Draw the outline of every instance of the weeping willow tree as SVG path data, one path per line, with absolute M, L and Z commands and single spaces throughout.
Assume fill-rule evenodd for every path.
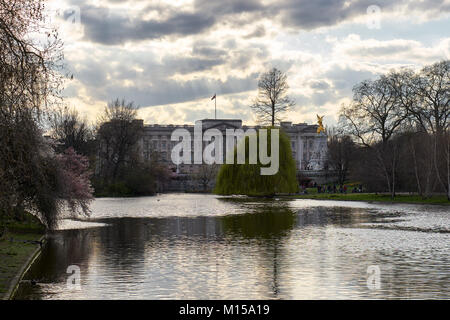
M 226 164 L 222 165 L 218 174 L 216 182 L 215 193 L 221 195 L 237 195 L 260 196 L 271 196 L 281 193 L 294 193 L 298 192 L 298 183 L 296 179 L 296 166 L 293 157 L 289 137 L 280 129 L 279 144 L 279 171 L 274 175 L 261 175 L 261 168 L 270 166 L 270 164 L 266 166 L 262 165 L 258 156 L 257 164 L 249 164 L 249 146 L 250 140 L 248 136 L 240 142 L 245 144 L 245 164 L 238 164 L 237 159 L 237 147 L 234 151 L 234 164 Z M 267 146 L 268 154 L 271 154 L 271 130 L 268 130 Z M 257 134 L 257 144 L 259 147 L 259 131 Z

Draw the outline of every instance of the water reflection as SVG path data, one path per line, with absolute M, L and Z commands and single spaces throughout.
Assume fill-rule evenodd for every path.
M 23 299 L 221 299 L 396 298 L 448 298 L 450 294 L 448 286 L 449 268 L 449 235 L 445 233 L 378 229 L 379 224 L 401 225 L 406 222 L 414 226 L 414 217 L 400 210 L 378 210 L 372 207 L 308 206 L 291 201 L 277 201 L 217 198 L 212 196 L 182 195 L 180 202 L 186 204 L 189 198 L 197 204 L 189 208 L 183 217 L 176 195 L 168 195 L 160 201 L 161 206 L 152 198 L 148 200 L 154 205 L 150 209 L 143 199 L 136 200 L 142 204 L 139 215 L 127 211 L 123 204 L 115 200 L 103 201 L 104 208 L 97 202 L 98 218 L 94 210 L 93 220 L 103 227 L 58 231 L 53 233 L 41 256 L 25 278 L 38 280 L 38 285 L 32 287 L 28 282 L 21 285 L 16 298 Z M 382 273 L 382 285 L 380 290 L 370 291 L 366 285 L 368 265 L 379 265 Z M 68 265 L 78 265 L 81 269 L 81 291 L 68 290 L 66 286 Z M 449 222 L 447 213 L 438 208 L 429 214 L 441 224 Z M 172 202 L 178 215 L 172 217 L 166 211 L 168 202 Z M 424 225 L 434 225 L 428 220 Z M 132 204 L 133 211 L 139 205 Z

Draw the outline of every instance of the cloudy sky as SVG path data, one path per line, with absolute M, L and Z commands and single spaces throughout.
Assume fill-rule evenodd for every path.
M 175 124 L 192 123 L 196 120 L 214 117 L 214 102 L 209 99 L 217 92 L 218 118 L 240 118 L 250 125 L 256 121 L 249 106 L 256 95 L 258 75 L 274 66 L 287 73 L 291 96 L 296 102 L 296 107 L 284 117 L 287 121 L 315 123 L 315 114 L 325 115 L 325 124 L 335 124 L 340 106 L 351 98 L 351 88 L 360 81 L 372 78 L 393 68 L 408 66 L 416 68 L 444 59 L 450 59 L 450 0 L 411 1 L 359 0 L 144 0 L 56 0 L 48 7 L 65 43 L 66 66 L 75 77 L 66 84 L 65 101 L 93 121 L 109 101 L 117 97 L 133 101 L 140 106 L 139 115 L 147 123 Z

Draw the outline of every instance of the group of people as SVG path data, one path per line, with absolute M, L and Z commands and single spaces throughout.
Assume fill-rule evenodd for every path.
M 324 186 L 318 185 L 318 184 L 314 182 L 312 186 L 313 188 L 317 188 L 317 193 L 343 193 L 343 194 L 347 193 L 348 189 L 347 185 L 343 185 L 337 186 L 336 184 Z M 363 187 L 361 183 L 359 186 L 354 186 L 351 192 L 354 193 L 362 193 L 363 191 Z M 304 186 L 303 191 L 303 193 L 307 194 L 308 193 L 306 188 Z

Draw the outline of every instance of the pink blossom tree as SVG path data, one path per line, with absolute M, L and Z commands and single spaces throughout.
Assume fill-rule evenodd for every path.
M 60 198 L 66 201 L 72 213 L 80 213 L 87 215 L 90 215 L 89 205 L 93 198 L 93 188 L 91 187 L 90 178 L 91 173 L 89 169 L 89 162 L 87 157 L 77 154 L 71 146 L 61 154 L 57 156 L 59 167 L 59 194 Z

